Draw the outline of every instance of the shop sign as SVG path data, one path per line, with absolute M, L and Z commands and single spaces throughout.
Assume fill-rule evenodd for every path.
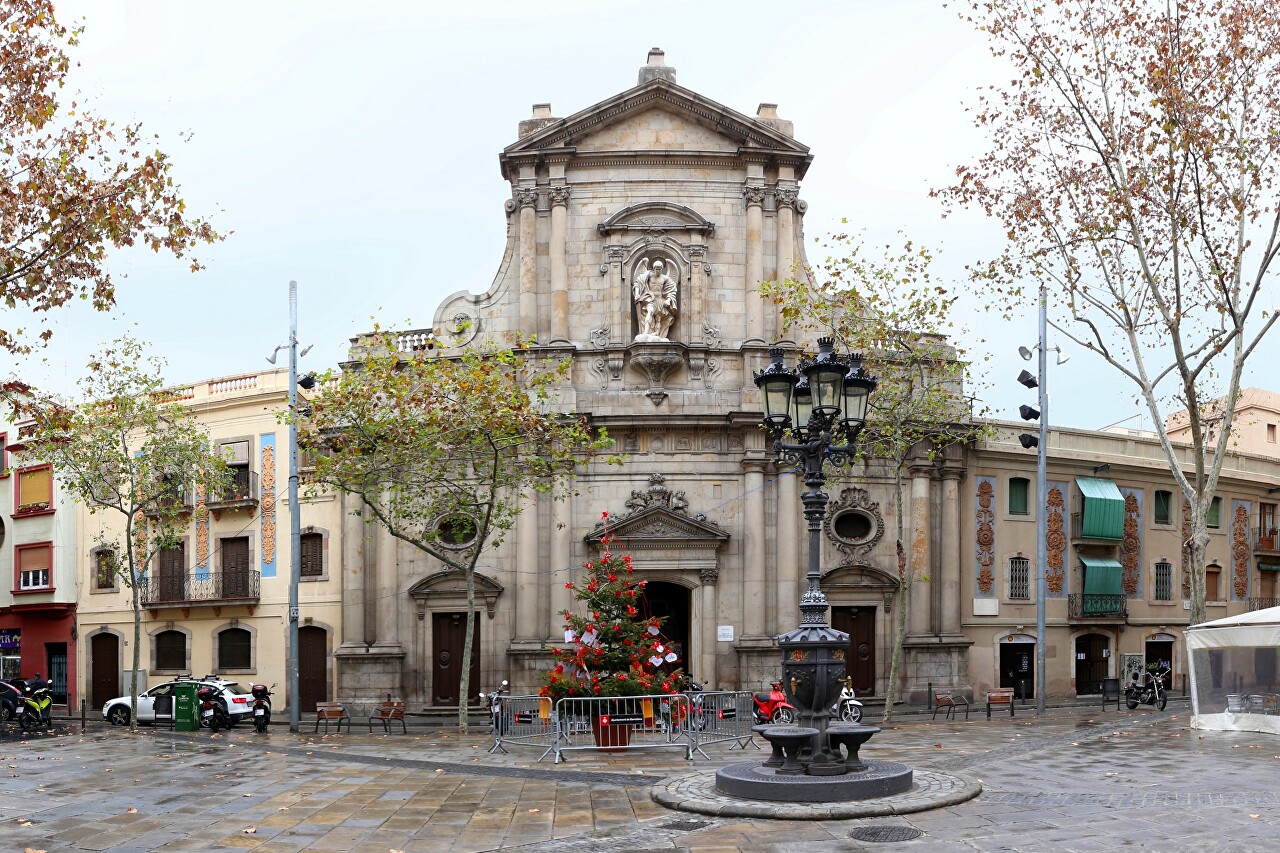
M 0 628 L 0 650 L 16 650 L 20 648 L 20 628 Z

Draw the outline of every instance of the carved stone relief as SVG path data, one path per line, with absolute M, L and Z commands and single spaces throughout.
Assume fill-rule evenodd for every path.
M 656 472 L 649 475 L 649 486 L 643 490 L 633 490 L 625 505 L 631 514 L 654 507 L 662 507 L 681 514 L 687 514 L 688 504 L 683 491 L 673 491 L 665 486 L 665 476 Z
M 823 524 L 826 536 L 836 549 L 848 556 L 864 555 L 870 552 L 882 538 L 884 533 L 884 523 L 879 504 L 871 500 L 870 494 L 866 490 L 855 487 L 842 489 L 838 498 L 830 503 Z M 856 513 L 865 517 L 869 523 L 869 529 L 866 535 L 853 540 L 841 535 L 837 528 L 840 517 L 848 513 Z
M 976 538 L 979 572 L 977 584 L 980 591 L 986 595 L 991 594 L 994 581 L 992 569 L 994 562 L 994 513 L 992 509 L 994 490 L 991 480 L 983 479 L 977 485 L 977 510 L 976 515 L 977 527 Z
M 1248 579 L 1250 560 L 1249 526 L 1248 511 L 1245 505 L 1239 503 L 1235 508 L 1232 528 L 1233 582 L 1234 595 L 1238 599 L 1246 599 L 1248 592 Z
M 1136 495 L 1130 494 L 1124 498 L 1124 512 L 1123 535 L 1121 547 L 1122 585 L 1126 596 L 1132 597 L 1138 593 L 1140 570 L 1140 513 Z
M 1046 517 L 1046 557 L 1047 561 L 1046 584 L 1050 593 L 1057 595 L 1062 593 L 1065 578 L 1064 565 L 1064 556 L 1067 540 L 1064 531 L 1065 502 L 1062 490 L 1055 486 L 1049 490 L 1047 498 Z

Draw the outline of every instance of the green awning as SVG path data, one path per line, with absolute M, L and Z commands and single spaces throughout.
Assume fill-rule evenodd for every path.
M 1085 595 L 1123 595 L 1122 582 L 1122 568 L 1120 563 L 1114 560 L 1085 557 L 1079 557 L 1085 569 L 1084 591 Z
M 1123 538 L 1124 518 L 1124 498 L 1114 482 L 1110 480 L 1093 478 L 1077 478 L 1075 482 L 1080 490 L 1083 501 L 1083 512 L 1081 534 L 1085 538 L 1108 539 L 1119 540 Z

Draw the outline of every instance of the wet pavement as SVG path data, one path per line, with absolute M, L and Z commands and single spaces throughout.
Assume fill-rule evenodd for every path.
M 710 758 L 687 762 L 669 752 L 577 753 L 563 765 L 538 760 L 541 749 L 512 747 L 510 754 L 489 755 L 486 734 L 411 728 L 409 734 L 294 735 L 281 728 L 264 735 L 240 728 L 221 735 L 144 730 L 136 734 L 99 724 L 62 726 L 53 734 L 0 737 L 0 851 L 87 851 L 218 850 L 461 853 L 490 850 L 753 853 L 931 850 L 1087 851 L 1117 849 L 1232 851 L 1274 850 L 1280 842 L 1280 739 L 1264 734 L 1196 732 L 1187 728 L 1186 706 L 1175 704 L 1167 711 L 1066 711 L 1038 719 L 1022 709 L 1015 718 L 904 722 L 875 736 L 861 754 L 982 780 L 983 795 L 965 804 L 906 816 L 864 820 L 800 821 L 706 817 L 668 810 L 652 802 L 649 789 L 664 779 L 744 760 L 742 750 L 708 746 Z M 921 831 L 913 841 L 854 840 L 910 834 Z

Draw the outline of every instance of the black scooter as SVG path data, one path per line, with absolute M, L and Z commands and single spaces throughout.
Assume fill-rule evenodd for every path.
M 251 688 L 251 694 L 254 702 L 253 709 L 254 728 L 260 733 L 267 731 L 271 716 L 270 689 L 264 684 L 253 684 Z
M 197 694 L 202 722 L 207 721 L 210 731 L 215 734 L 222 728 L 231 729 L 231 722 L 229 712 L 218 688 L 210 684 L 197 689 Z

